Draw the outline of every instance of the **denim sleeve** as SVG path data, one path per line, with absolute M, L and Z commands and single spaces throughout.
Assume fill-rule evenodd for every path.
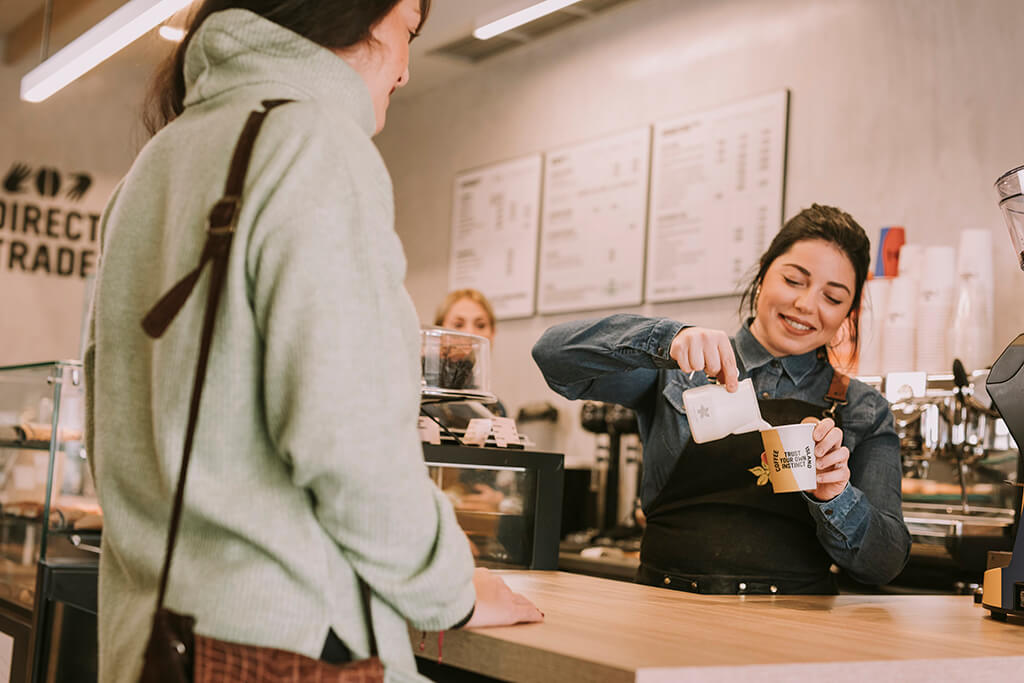
M 612 402 L 635 409 L 640 408 L 656 388 L 659 370 L 678 367 L 669 355 L 672 340 L 685 325 L 668 319 L 650 318 L 629 314 L 617 314 L 605 318 L 576 321 L 556 325 L 545 332 L 535 345 L 531 354 L 552 390 L 570 399 L 586 399 Z
M 849 460 L 851 479 L 846 489 L 832 500 L 822 503 L 808 496 L 809 510 L 817 525 L 817 536 L 828 554 L 856 580 L 873 585 L 885 584 L 897 576 L 909 558 L 911 540 L 902 515 L 900 446 L 893 424 L 893 417 L 887 401 L 877 393 L 871 396 L 875 419 L 863 439 L 856 444 Z

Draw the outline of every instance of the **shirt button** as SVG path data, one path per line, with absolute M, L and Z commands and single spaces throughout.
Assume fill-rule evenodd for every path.
M 770 393 L 766 391 L 764 392 L 762 392 L 762 398 L 767 399 L 771 398 L 770 397 Z
M 657 354 L 660 355 L 664 355 L 664 348 L 663 346 L 659 346 L 657 349 Z
M 780 361 L 776 360 L 778 359 L 773 359 L 771 362 L 771 367 L 776 368 L 780 367 Z
M 826 516 L 830 516 L 833 514 L 833 510 L 831 509 L 826 509 L 825 508 L 824 513 Z

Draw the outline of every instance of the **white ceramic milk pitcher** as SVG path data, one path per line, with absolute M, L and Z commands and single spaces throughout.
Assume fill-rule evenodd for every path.
M 683 391 L 682 398 L 693 439 L 697 444 L 722 438 L 730 434 L 736 434 L 758 430 L 764 425 L 751 379 L 747 378 L 739 382 L 737 392 L 729 393 L 724 385 L 710 384 Z

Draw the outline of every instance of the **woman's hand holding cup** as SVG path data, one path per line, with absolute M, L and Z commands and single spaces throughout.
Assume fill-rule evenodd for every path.
M 703 371 L 707 376 L 716 378 L 718 382 L 724 385 L 729 392 L 735 392 L 738 387 L 738 371 L 735 355 L 728 335 L 723 331 L 697 327 L 688 327 L 680 331 L 673 340 L 670 349 L 670 357 L 677 362 L 680 369 L 685 372 Z
M 845 489 L 850 479 L 850 471 L 848 466 L 849 454 L 848 448 L 842 445 L 843 432 L 830 417 L 817 422 L 813 434 L 817 472 L 817 487 L 812 494 L 818 501 L 825 502 L 833 499 Z

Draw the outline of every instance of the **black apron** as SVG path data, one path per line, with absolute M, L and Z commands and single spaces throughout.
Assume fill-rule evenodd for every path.
M 641 549 L 641 564 L 636 580 L 641 583 L 700 593 L 730 594 L 837 594 L 836 582 L 830 571 L 832 561 L 816 537 L 816 526 L 801 492 L 774 494 L 770 483 L 760 485 L 763 445 L 758 431 L 700 444 L 692 442 L 684 449 L 670 477 L 650 507 Z M 795 399 L 759 400 L 762 417 L 773 426 L 796 423 L 807 417 L 830 417 L 839 422 L 836 406 L 844 403 L 849 378 L 836 372 L 826 398 L 830 408 Z

